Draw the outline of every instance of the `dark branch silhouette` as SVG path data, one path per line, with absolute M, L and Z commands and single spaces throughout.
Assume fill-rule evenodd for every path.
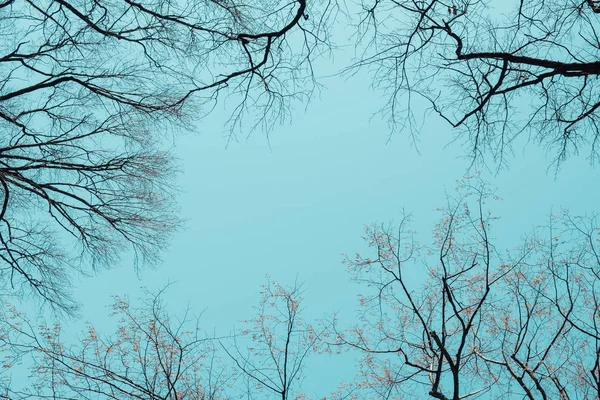
M 27 359 L 32 366 L 30 378 L 25 384 L 4 385 L 2 398 L 19 399 L 39 399 L 43 398 L 66 399 L 178 399 L 216 400 L 226 398 L 221 394 L 229 385 L 232 377 L 218 361 L 210 338 L 187 316 L 178 321 L 168 315 L 160 298 L 161 293 L 151 296 L 141 308 L 132 307 L 128 299 L 116 297 L 113 306 L 113 315 L 118 318 L 113 336 L 103 334 L 90 325 L 80 338 L 80 343 L 70 343 L 65 340 L 59 323 L 49 325 L 44 323 L 35 328 L 30 321 L 10 306 L 2 320 L 11 322 L 0 327 L 1 334 L 0 343 L 9 347 L 14 360 Z M 4 368 L 12 368 L 5 363 Z
M 81 399 L 208 400 L 243 398 L 279 399 L 283 400 L 307 398 L 300 390 L 302 373 L 307 357 L 314 351 L 320 336 L 300 315 L 300 288 L 296 286 L 288 289 L 270 281 L 264 288 L 257 318 L 247 321 L 248 329 L 227 337 L 208 336 L 197 321 L 188 317 L 189 309 L 180 320 L 169 315 L 161 299 L 163 291 L 149 296 L 142 307 L 133 307 L 127 298 L 115 297 L 111 315 L 118 318 L 113 336 L 97 331 L 91 323 L 75 343 L 69 340 L 58 322 L 52 324 L 42 323 L 36 326 L 15 308 L 7 305 L 0 313 L 0 347 L 4 352 L 0 371 L 10 373 L 19 368 L 16 364 L 24 360 L 30 371 L 28 379 L 16 382 L 0 381 L 0 397 L 15 400 L 52 398 L 58 400 Z
M 448 205 L 441 209 L 442 218 L 435 228 L 433 246 L 418 246 L 409 227 L 409 217 L 405 216 L 397 228 L 373 225 L 367 228 L 365 238 L 374 251 L 370 258 L 360 255 L 346 260 L 355 280 L 371 287 L 359 300 L 362 311 L 359 323 L 344 331 L 333 324 L 330 340 L 332 346 L 361 351 L 363 359 L 358 380 L 344 389 L 359 398 L 403 398 L 407 392 L 412 396 L 451 400 L 487 398 L 564 399 L 596 398 L 600 392 L 599 345 L 600 310 L 597 296 L 600 279 L 599 237 L 597 217 L 575 218 L 565 211 L 559 216 L 551 216 L 548 226 L 540 227 L 535 234 L 522 238 L 522 245 L 511 251 L 498 250 L 493 232 L 494 218 L 486 207 L 495 195 L 490 188 L 475 178 L 460 182 L 458 196 L 448 199 Z
M 432 110 L 456 130 L 456 138 L 464 143 L 473 162 L 487 160 L 489 155 L 499 168 L 506 164 L 505 155 L 512 150 L 517 138 L 531 139 L 547 149 L 552 156 L 556 168 L 569 155 L 584 149 L 589 153 L 592 161 L 598 159 L 599 118 L 598 79 L 600 72 L 600 39 L 597 34 L 599 5 L 594 1 L 541 1 L 508 3 L 499 1 L 466 0 L 462 1 L 419 0 L 399 1 L 374 0 L 363 2 L 364 14 L 361 23 L 361 39 L 367 46 L 360 60 L 350 68 L 374 67 L 375 85 L 391 94 L 383 112 L 389 116 L 392 126 L 416 134 L 421 125 L 413 112 L 425 100 Z
M 313 55 L 327 49 L 326 20 L 335 9 L 327 1 L 310 10 L 320 18 L 306 20 L 307 1 L 239 3 L 227 0 L 207 0 L 138 2 L 130 0 L 66 0 L 46 1 L 17 0 L 0 3 L 3 41 L 0 45 L 0 122 L 4 138 L 0 146 L 0 180 L 3 201 L 0 216 L 0 282 L 4 289 L 31 291 L 53 305 L 70 312 L 75 306 L 68 293 L 70 269 L 87 272 L 114 264 L 124 249 L 133 248 L 140 263 L 157 263 L 159 249 L 164 248 L 178 223 L 173 200 L 173 157 L 163 150 L 166 133 L 189 128 L 211 110 L 221 94 L 236 104 L 230 121 L 233 135 L 249 112 L 253 119 L 244 131 L 260 126 L 267 128 L 286 113 L 291 100 L 308 98 L 315 88 L 311 63 Z

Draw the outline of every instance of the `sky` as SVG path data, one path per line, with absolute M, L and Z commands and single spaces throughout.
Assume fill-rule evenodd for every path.
M 106 318 L 111 294 L 128 295 L 132 300 L 141 295 L 141 287 L 156 290 L 173 283 L 164 296 L 170 310 L 175 316 L 188 306 L 197 313 L 206 329 L 225 334 L 255 314 L 252 307 L 258 303 L 260 286 L 269 277 L 285 284 L 304 283 L 304 318 L 315 320 L 339 311 L 342 323 L 350 324 L 357 305 L 357 296 L 364 288 L 351 282 L 342 262 L 342 253 L 353 254 L 367 249 L 361 237 L 366 223 L 399 221 L 403 208 L 413 215 L 413 227 L 422 243 L 431 244 L 433 226 L 439 216 L 435 208 L 444 205 L 445 195 L 466 172 L 469 165 L 460 143 L 449 144 L 453 134 L 447 125 L 433 118 L 424 125 L 417 150 L 408 138 L 400 134 L 390 137 L 387 123 L 374 113 L 384 104 L 381 94 L 369 89 L 369 73 L 364 72 L 347 79 L 338 77 L 322 78 L 325 89 L 311 101 L 306 110 L 300 105 L 294 109 L 291 121 L 275 128 L 268 138 L 260 132 L 228 144 L 223 124 L 232 105 L 224 105 L 199 125 L 197 131 L 175 138 L 173 151 L 180 160 L 181 170 L 177 183 L 181 189 L 176 198 L 186 223 L 163 254 L 163 264 L 157 269 L 134 273 L 131 257 L 125 256 L 119 265 L 92 278 L 80 278 L 74 296 L 81 301 L 83 319 L 94 323 L 100 331 L 111 331 L 114 321 Z M 501 244 L 510 247 L 517 245 L 520 237 L 545 221 L 549 213 L 566 206 L 575 214 L 589 213 L 595 210 L 600 174 L 583 155 L 569 158 L 557 176 L 548 167 L 552 161 L 534 144 L 523 143 L 509 160 L 508 168 L 499 172 L 482 170 L 482 177 L 497 187 L 502 201 L 494 205 L 494 214 L 500 216 L 493 234 Z M 341 365 L 338 359 L 321 360 L 317 363 L 309 360 L 304 388 L 311 395 L 328 395 L 342 379 L 352 380 L 352 362 Z M 322 63 L 323 76 L 344 64 L 337 59 Z
M 78 277 L 74 295 L 81 303 L 82 320 L 70 324 L 74 332 L 87 321 L 93 323 L 99 332 L 112 332 L 115 321 L 107 317 L 112 295 L 127 295 L 133 300 L 142 295 L 142 287 L 155 291 L 171 283 L 164 297 L 170 312 L 180 316 L 188 305 L 200 318 L 206 330 L 226 334 L 254 315 L 261 285 L 270 277 L 284 284 L 302 283 L 304 290 L 304 318 L 315 321 L 339 311 L 341 324 L 350 325 L 357 306 L 357 295 L 365 289 L 352 282 L 342 262 L 344 253 L 352 254 L 367 250 L 361 237 L 365 225 L 375 222 L 386 223 L 399 220 L 403 209 L 412 214 L 417 237 L 425 244 L 431 243 L 433 227 L 439 217 L 436 207 L 444 205 L 446 194 L 467 171 L 470 164 L 459 141 L 449 144 L 454 135 L 449 126 L 436 118 L 429 119 L 423 127 L 417 147 L 402 133 L 390 137 L 388 124 L 376 112 L 384 105 L 385 97 L 370 88 L 370 73 L 363 71 L 351 77 L 331 76 L 348 64 L 352 50 L 343 50 L 333 59 L 319 61 L 315 66 L 319 80 L 325 87 L 306 105 L 297 104 L 292 113 L 292 118 L 266 135 L 258 131 L 247 137 L 240 133 L 238 141 L 228 141 L 224 124 L 236 104 L 220 104 L 211 116 L 199 122 L 197 128 L 174 139 L 172 152 L 181 162 L 177 185 L 181 188 L 174 200 L 180 205 L 180 216 L 186 221 L 163 254 L 162 266 L 154 270 L 134 271 L 132 256 L 125 254 L 118 265 L 93 277 Z M 481 176 L 497 187 L 501 201 L 494 205 L 494 214 L 500 218 L 493 233 L 502 247 L 516 247 L 520 237 L 546 221 L 549 213 L 566 206 L 576 215 L 594 212 L 599 194 L 600 170 L 591 166 L 584 154 L 567 159 L 558 175 L 548 168 L 552 160 L 536 144 L 523 142 L 508 159 L 508 167 L 499 172 L 483 170 Z M 352 379 L 354 358 L 340 368 L 340 358 L 308 360 L 304 389 L 311 395 L 324 396 L 335 389 L 340 381 Z

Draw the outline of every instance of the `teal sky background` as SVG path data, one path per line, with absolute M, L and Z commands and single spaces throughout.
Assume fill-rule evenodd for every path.
M 212 116 L 199 122 L 197 132 L 176 137 L 173 152 L 180 160 L 182 173 L 177 178 L 181 190 L 175 199 L 186 222 L 164 253 L 164 262 L 158 270 L 143 270 L 136 276 L 130 256 L 124 256 L 120 264 L 91 278 L 80 278 L 74 295 L 82 304 L 82 320 L 94 323 L 100 332 L 112 332 L 114 321 L 107 318 L 110 295 L 119 294 L 135 299 L 141 294 L 141 286 L 155 291 L 171 281 L 173 286 L 164 295 L 170 310 L 177 316 L 189 304 L 208 330 L 226 334 L 243 319 L 251 318 L 267 273 L 278 282 L 293 284 L 296 280 L 304 283 L 305 319 L 313 320 L 339 310 L 342 324 L 348 325 L 356 308 L 356 295 L 366 289 L 350 282 L 342 261 L 341 253 L 353 254 L 367 249 L 361 237 L 364 225 L 374 222 L 387 222 L 399 219 L 402 208 L 413 214 L 413 227 L 424 244 L 432 243 L 431 231 L 439 215 L 434 208 L 444 205 L 445 195 L 466 172 L 469 165 L 460 142 L 448 145 L 454 135 L 449 126 L 434 117 L 424 125 L 417 151 L 405 134 L 389 137 L 388 125 L 376 112 L 385 100 L 380 93 L 369 90 L 370 75 L 365 71 L 347 79 L 337 77 L 320 79 L 326 87 L 311 102 L 306 110 L 297 104 L 290 121 L 271 132 L 268 140 L 261 131 L 227 144 L 227 130 L 222 126 L 235 104 L 220 105 Z M 590 165 L 585 155 L 570 157 L 557 177 L 547 169 L 551 161 L 538 146 L 523 142 L 508 161 L 508 168 L 498 173 L 483 170 L 482 176 L 496 186 L 503 201 L 494 205 L 494 214 L 500 217 L 493 233 L 501 247 L 517 245 L 520 236 L 545 221 L 550 211 L 566 207 L 576 214 L 589 213 L 597 209 L 599 170 Z M 317 362 L 309 360 L 305 388 L 308 394 L 322 397 L 329 394 L 342 379 L 353 379 L 351 363 L 341 368 L 341 359 L 327 358 Z M 319 76 L 326 76 L 342 68 L 347 60 L 339 56 L 314 66 Z

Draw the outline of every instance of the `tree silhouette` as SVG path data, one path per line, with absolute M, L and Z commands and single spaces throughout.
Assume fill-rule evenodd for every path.
M 3 289 L 15 293 L 31 292 L 65 311 L 73 311 L 76 305 L 69 295 L 70 269 L 87 272 L 113 265 L 125 248 L 133 249 L 140 263 L 154 263 L 178 224 L 173 196 L 173 156 L 164 150 L 165 133 L 189 127 L 212 109 L 219 96 L 228 96 L 237 104 L 230 121 L 233 130 L 251 110 L 252 124 L 267 126 L 286 114 L 290 101 L 309 96 L 314 88 L 311 65 L 312 55 L 327 48 L 325 22 L 334 7 L 324 2 L 310 10 L 316 17 L 308 20 L 301 18 L 307 10 L 306 0 L 239 3 L 227 0 L 156 1 L 143 3 L 130 0 L 89 1 L 85 0 L 9 0 L 0 3 L 2 43 L 0 47 L 0 121 L 4 138 L 0 148 L 0 182 L 3 200 L 0 212 L 0 281 Z
M 5 381 L 4 394 L 9 399 L 131 398 L 202 399 L 237 398 L 308 398 L 301 387 L 307 357 L 319 350 L 354 350 L 361 356 L 359 376 L 345 384 L 330 398 L 339 399 L 426 397 L 457 400 L 468 398 L 584 399 L 600 396 L 600 306 L 597 295 L 600 285 L 599 229 L 596 215 L 575 218 L 566 211 L 550 217 L 546 225 L 517 240 L 522 244 L 509 251 L 501 250 L 494 234 L 494 217 L 487 208 L 496 198 L 492 188 L 477 178 L 461 180 L 455 196 L 449 196 L 447 205 L 439 210 L 442 218 L 435 228 L 433 245 L 421 247 L 409 227 L 410 217 L 406 214 L 397 227 L 372 225 L 366 228 L 365 239 L 374 252 L 370 257 L 358 254 L 345 260 L 354 279 L 365 286 L 359 302 L 359 315 L 349 329 L 342 329 L 337 319 L 324 329 L 316 329 L 301 318 L 301 288 L 269 282 L 262 288 L 257 317 L 243 322 L 245 327 L 226 338 L 207 335 L 186 316 L 179 321 L 167 313 L 158 296 L 151 296 L 141 309 L 132 307 L 126 299 L 116 298 L 113 309 L 120 318 L 113 336 L 104 336 L 90 324 L 78 343 L 70 344 L 61 334 L 60 324 L 36 325 L 9 305 L 0 317 L 0 348 L 4 350 L 3 367 L 7 376 L 25 366 L 30 368 L 30 382 L 24 390 Z
M 246 381 L 246 393 L 241 393 L 242 397 L 267 399 L 274 398 L 283 400 L 309 398 L 300 391 L 306 359 L 311 353 L 316 351 L 321 339 L 321 332 L 316 330 L 301 317 L 301 287 L 297 285 L 290 287 L 285 287 L 274 281 L 270 281 L 262 287 L 260 304 L 257 308 L 259 314 L 253 319 L 244 321 L 249 327 L 235 337 L 232 345 L 223 344 L 224 349 Z M 248 344 L 242 348 L 242 343 Z
M 427 103 L 429 110 L 457 129 L 456 138 L 465 144 L 473 161 L 485 161 L 489 155 L 500 168 L 505 162 L 505 157 L 518 137 L 525 136 L 544 147 L 553 155 L 556 168 L 567 156 L 585 148 L 593 162 L 598 159 L 599 118 L 598 79 L 600 72 L 600 41 L 598 35 L 598 2 L 584 0 L 558 1 L 509 2 L 473 0 L 456 1 L 422 0 L 395 1 L 371 0 L 362 2 L 364 12 L 360 24 L 360 37 L 366 48 L 359 61 L 349 69 L 371 67 L 375 74 L 374 85 L 389 93 L 389 100 L 383 110 L 395 129 L 405 128 L 415 135 L 421 125 L 413 110 Z
M 149 295 L 141 307 L 133 307 L 127 298 L 115 297 L 111 315 L 118 319 L 113 336 L 104 334 L 88 323 L 86 332 L 74 343 L 66 338 L 60 323 L 34 325 L 31 320 L 8 304 L 0 317 L 0 349 L 4 350 L 3 368 L 9 377 L 17 364 L 22 363 L 30 369 L 29 380 L 11 385 L 10 381 L 4 383 L 0 397 L 16 400 L 48 398 L 59 399 L 168 399 L 209 400 L 237 398 L 266 398 L 289 399 L 308 398 L 301 393 L 301 375 L 307 356 L 315 350 L 315 346 L 320 337 L 301 317 L 300 286 L 285 288 L 275 282 L 268 282 L 263 288 L 256 318 L 244 322 L 248 328 L 226 337 L 209 336 L 201 327 L 200 320 L 190 319 L 188 310 L 181 319 L 171 316 L 161 300 L 162 292 Z
M 365 239 L 374 250 L 372 257 L 358 256 L 346 260 L 354 279 L 369 286 L 369 292 L 361 297 L 360 305 L 363 310 L 359 321 L 352 329 L 342 330 L 333 324 L 331 345 L 360 350 L 363 355 L 359 379 L 338 395 L 352 398 L 404 398 L 405 394 L 441 399 L 490 398 L 563 399 L 596 398 L 600 393 L 600 370 L 598 361 L 600 352 L 598 289 L 600 284 L 600 261 L 598 249 L 598 226 L 595 216 L 575 218 L 565 211 L 561 216 L 552 216 L 546 226 L 522 240 L 523 245 L 512 251 L 502 251 L 496 247 L 492 225 L 494 218 L 485 205 L 495 197 L 492 190 L 476 178 L 462 182 L 456 197 L 450 198 L 435 229 L 433 246 L 418 246 L 406 215 L 397 228 L 375 225 L 367 227 Z
M 8 307 L 3 317 L 1 340 L 8 350 L 5 359 L 15 358 L 3 366 L 10 369 L 13 363 L 25 358 L 32 369 L 26 384 L 17 388 L 6 385 L 3 398 L 20 399 L 52 398 L 57 399 L 202 399 L 206 400 L 224 398 L 221 394 L 231 378 L 216 357 L 211 339 L 186 315 L 180 320 L 169 316 L 160 298 L 160 294 L 150 296 L 141 308 L 133 307 L 127 298 L 115 297 L 111 314 L 118 319 L 114 335 L 104 335 L 90 324 L 78 343 L 69 343 L 64 340 L 61 326 L 58 322 L 48 325 L 42 323 L 37 328 L 22 314 L 12 307 Z

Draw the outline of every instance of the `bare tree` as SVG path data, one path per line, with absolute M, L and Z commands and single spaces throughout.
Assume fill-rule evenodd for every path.
M 599 6 L 596 1 L 580 0 L 558 1 L 526 1 L 442 0 L 362 0 L 363 12 L 360 27 L 360 38 L 366 47 L 358 62 L 350 68 L 372 67 L 375 73 L 374 85 L 385 90 L 390 96 L 384 111 L 394 128 L 408 128 L 413 135 L 421 126 L 413 111 L 424 104 L 457 130 L 456 138 L 465 143 L 474 162 L 488 155 L 501 167 L 516 138 L 523 135 L 545 147 L 552 154 L 556 166 L 569 155 L 584 147 L 593 162 L 598 159 L 599 120 L 598 81 L 600 70 Z
M 308 398 L 301 390 L 301 378 L 306 359 L 315 349 L 320 336 L 300 315 L 301 291 L 299 286 L 285 288 L 274 281 L 263 286 L 257 317 L 243 322 L 249 327 L 225 338 L 207 335 L 199 325 L 199 321 L 188 318 L 189 311 L 180 319 L 170 316 L 161 300 L 162 292 L 150 296 L 140 308 L 133 307 L 127 299 L 115 297 L 111 315 L 118 319 L 113 336 L 104 335 L 89 324 L 85 333 L 74 342 L 68 339 L 59 323 L 35 325 L 24 315 L 8 304 L 0 316 L 0 347 L 3 357 L 0 367 L 4 373 L 1 378 L 30 375 L 28 379 L 2 380 L 0 398 L 19 399 L 168 399 L 211 400 L 230 398 L 268 398 L 291 399 Z M 30 374 L 21 372 L 28 369 Z
M 29 320 L 12 307 L 8 307 L 2 319 L 0 341 L 7 349 L 4 366 L 10 373 L 14 363 L 24 360 L 27 366 L 31 366 L 29 378 L 25 383 L 21 379 L 15 386 L 5 385 L 3 398 L 18 399 L 52 398 L 57 399 L 182 399 L 205 400 L 224 398 L 222 392 L 229 387 L 231 376 L 219 361 L 212 346 L 212 339 L 203 332 L 196 321 L 191 320 L 186 316 L 180 320 L 170 317 L 162 304 L 160 294 L 154 295 L 140 308 L 134 308 L 127 299 L 115 297 L 112 316 L 119 319 L 113 336 L 102 335 L 90 324 L 78 343 L 70 344 L 63 336 L 60 324 L 33 326 Z
M 361 350 L 363 357 L 359 379 L 347 388 L 348 397 L 363 398 L 375 394 L 376 398 L 397 399 L 409 394 L 456 400 L 470 398 L 580 399 L 597 397 L 600 392 L 598 358 L 600 343 L 598 339 L 599 310 L 597 296 L 599 284 L 598 227 L 595 217 L 575 218 L 566 213 L 552 217 L 548 226 L 523 239 L 523 245 L 512 251 L 498 251 L 492 231 L 492 217 L 484 203 L 494 198 L 493 191 L 477 179 L 463 182 L 457 197 L 449 198 L 448 205 L 441 210 L 442 220 L 436 227 L 433 247 L 419 246 L 408 226 L 409 220 L 406 215 L 398 227 L 372 226 L 367 228 L 365 238 L 375 250 L 372 257 L 357 256 L 347 261 L 350 271 L 358 281 L 365 283 L 372 289 L 361 298 L 361 322 L 348 330 L 333 329 L 332 345 Z
M 301 287 L 297 285 L 290 287 L 285 287 L 274 281 L 263 286 L 261 293 L 262 297 L 258 308 L 258 315 L 254 319 L 243 321 L 250 326 L 233 337 L 233 342 L 230 346 L 223 342 L 223 348 L 235 364 L 248 384 L 242 394 L 248 398 L 275 398 L 283 400 L 309 398 L 301 389 L 301 382 L 306 359 L 311 353 L 316 351 L 321 339 L 321 332 L 317 331 L 301 317 Z
M 123 249 L 133 248 L 140 262 L 153 263 L 178 224 L 173 196 L 173 156 L 162 150 L 166 131 L 188 127 L 212 109 L 219 96 L 230 96 L 237 105 L 231 119 L 232 127 L 239 127 L 248 110 L 258 117 L 250 124 L 267 126 L 285 115 L 291 100 L 307 98 L 314 88 L 311 63 L 313 55 L 327 48 L 326 20 L 335 7 L 326 2 L 312 8 L 305 0 L 282 2 L 207 0 L 137 2 L 132 0 L 10 0 L 0 2 L 0 121 L 4 138 L 0 146 L 0 183 L 2 194 L 0 213 L 0 280 L 3 290 L 30 291 L 63 310 L 72 311 L 75 305 L 68 293 L 70 270 L 88 271 L 113 265 Z

